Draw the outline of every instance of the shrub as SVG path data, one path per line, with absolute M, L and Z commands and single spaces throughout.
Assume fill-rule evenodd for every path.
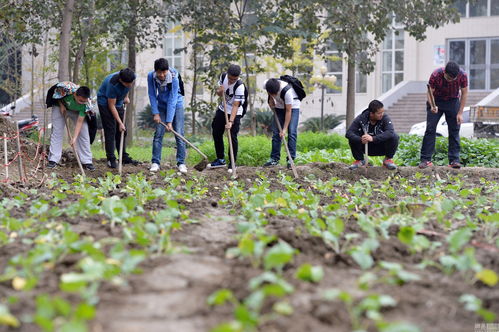
M 324 129 L 327 130 L 333 129 L 339 125 L 345 118 L 345 115 L 341 115 L 329 114 L 324 116 Z M 313 117 L 307 119 L 303 124 L 303 128 L 305 131 L 320 132 L 321 130 L 321 117 Z

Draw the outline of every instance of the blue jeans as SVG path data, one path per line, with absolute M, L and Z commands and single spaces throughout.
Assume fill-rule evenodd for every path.
M 299 120 L 299 109 L 295 108 L 291 112 L 291 118 L 288 129 L 288 133 L 287 137 L 288 143 L 288 147 L 293 161 L 296 157 L 297 132 Z M 279 135 L 279 130 L 274 117 L 273 126 L 272 149 L 270 158 L 273 160 L 278 161 L 280 160 L 281 144 L 281 139 Z M 284 126 L 285 116 L 285 109 L 275 109 L 275 110 L 280 123 L 282 128 Z
M 457 123 L 457 115 L 460 105 L 460 100 L 456 98 L 449 100 L 436 100 L 436 104 L 438 107 L 438 113 L 435 114 L 431 112 L 430 106 L 427 102 L 427 125 L 421 148 L 421 161 L 431 161 L 435 150 L 436 132 L 436 128 L 441 116 L 445 114 L 445 116 L 448 128 L 448 155 L 449 163 L 460 161 L 460 139 L 459 135 L 460 127 Z
M 164 136 L 166 130 L 164 126 L 160 124 L 156 124 L 156 129 L 153 140 L 152 159 L 152 163 L 160 164 L 161 157 L 163 136 Z M 183 106 L 178 105 L 176 109 L 175 115 L 173 119 L 172 125 L 174 130 L 181 135 L 184 136 L 184 111 Z M 175 136 L 176 144 L 177 149 L 176 156 L 177 165 L 185 163 L 185 159 L 186 149 L 185 142 Z M 160 118 L 163 123 L 166 123 L 166 109 L 159 109 Z

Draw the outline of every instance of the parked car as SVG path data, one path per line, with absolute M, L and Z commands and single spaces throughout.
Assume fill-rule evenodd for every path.
M 470 120 L 470 111 L 469 107 L 465 107 L 463 111 L 463 122 L 460 128 L 460 137 L 470 138 L 474 136 L 474 124 Z M 438 137 L 439 136 L 448 137 L 448 128 L 446 120 L 443 114 L 437 125 L 436 133 Z M 424 121 L 413 125 L 410 130 L 408 134 L 413 134 L 419 136 L 424 136 L 426 129 L 426 121 Z

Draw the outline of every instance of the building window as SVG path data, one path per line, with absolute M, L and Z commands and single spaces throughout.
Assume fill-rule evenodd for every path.
M 389 90 L 403 80 L 404 62 L 404 30 L 393 30 L 388 32 L 382 46 L 382 91 L 383 93 Z
M 164 42 L 164 54 L 170 66 L 174 67 L 177 71 L 182 72 L 184 66 L 183 55 L 181 51 L 184 47 L 184 35 L 179 26 L 173 24 L 169 24 L 171 27 L 165 37 Z
M 448 40 L 449 60 L 458 63 L 462 69 L 468 73 L 470 90 L 491 90 L 499 88 L 499 37 L 493 38 L 474 39 L 460 40 Z
M 453 5 L 458 11 L 461 16 L 465 18 L 473 17 L 488 16 L 492 16 L 499 15 L 499 0 L 476 0 L 470 3 L 469 1 L 461 0 L 457 0 Z
M 343 70 L 343 63 L 342 54 L 338 51 L 337 47 L 333 42 L 329 42 L 327 46 L 325 54 L 326 56 L 326 61 L 327 75 L 334 75 L 337 79 L 335 85 L 340 89 L 333 89 L 327 88 L 325 93 L 332 94 L 342 94 Z
M 488 0 L 477 0 L 469 4 L 469 17 L 486 16 L 487 16 L 487 14 Z

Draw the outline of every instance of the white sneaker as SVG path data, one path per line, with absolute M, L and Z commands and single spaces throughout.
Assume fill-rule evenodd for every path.
M 152 163 L 150 168 L 150 172 L 155 172 L 159 171 L 160 167 L 160 165 L 156 163 Z
M 179 172 L 184 173 L 184 174 L 187 173 L 187 168 L 185 164 L 180 164 L 176 167 L 178 167 Z

